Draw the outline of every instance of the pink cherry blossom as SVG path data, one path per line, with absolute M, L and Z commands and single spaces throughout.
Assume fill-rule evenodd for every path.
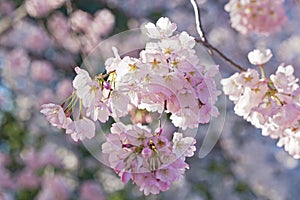
M 106 164 L 112 168 L 120 177 L 123 182 L 132 181 L 147 195 L 165 191 L 171 187 L 172 182 L 179 180 L 189 167 L 185 161 L 186 157 L 193 156 L 195 149 L 195 139 L 178 132 L 174 133 L 166 129 L 155 126 L 149 124 L 158 120 L 152 120 L 152 116 L 160 116 L 168 112 L 173 125 L 183 130 L 197 128 L 200 123 L 208 123 L 212 117 L 216 117 L 219 113 L 215 104 L 220 93 L 217 89 L 214 79 L 219 70 L 219 66 L 202 66 L 195 50 L 195 39 L 186 32 L 173 35 L 176 25 L 167 18 L 160 18 L 156 24 L 148 23 L 146 27 L 148 36 L 154 40 L 147 43 L 145 49 L 140 52 L 139 57 L 120 56 L 116 48 L 113 48 L 114 57 L 108 58 L 105 62 L 106 74 L 99 74 L 92 78 L 86 70 L 76 67 L 75 69 L 76 75 L 72 83 L 74 90 L 73 94 L 61 105 L 66 108 L 65 113 L 62 107 L 58 110 L 65 117 L 64 128 L 74 141 L 82 140 L 86 138 L 90 139 L 95 136 L 95 122 L 98 120 L 103 123 L 111 117 L 116 121 L 111 128 L 111 133 L 107 135 L 106 141 L 102 146 L 102 153 L 106 155 Z M 145 116 L 150 116 L 150 121 L 143 116 L 138 120 L 136 116 L 131 118 L 134 123 L 125 125 L 119 120 L 128 115 L 137 115 L 141 110 Z M 255 82 L 260 81 L 257 74 L 250 72 L 244 76 L 253 76 L 253 81 L 247 85 L 257 89 L 260 85 Z M 53 35 L 60 40 L 69 36 L 69 29 L 64 29 Z M 48 111 L 43 111 L 50 120 L 57 123 L 59 117 Z M 66 19 L 60 17 L 56 20 L 58 24 L 67 24 Z M 236 80 L 236 85 L 245 83 L 242 75 L 240 80 Z M 97 30 L 91 34 L 88 29 L 88 34 L 93 37 Z M 89 29 L 94 29 L 93 22 Z M 160 118 L 157 122 L 161 123 Z
M 280 65 L 277 70 L 275 75 L 272 74 L 270 77 L 271 80 L 274 85 L 278 91 L 284 93 L 288 93 L 290 94 L 297 90 L 299 87 L 297 83 L 299 79 L 297 78 L 293 75 L 294 71 L 294 68 L 290 65 L 286 66 L 282 65 Z
M 262 129 L 262 135 L 270 137 L 274 139 L 278 139 L 278 146 L 283 148 L 296 159 L 300 158 L 299 137 L 299 130 L 300 126 L 299 122 L 300 118 L 300 104 L 298 79 L 294 75 L 294 69 L 291 65 L 285 66 L 282 64 L 277 69 L 276 73 L 270 75 L 270 78 L 263 77 L 259 79 L 257 70 L 249 69 L 245 72 L 237 73 L 230 77 L 222 80 L 223 90 L 235 104 L 234 111 L 256 127 Z M 255 64 L 260 64 L 262 59 L 259 60 L 261 61 Z
M 76 90 L 76 95 L 82 100 L 83 106 L 87 107 L 85 108 L 94 107 L 96 103 L 100 100 L 102 95 L 101 90 L 98 83 L 96 81 L 92 81 L 92 80 L 87 71 L 79 68 L 80 67 L 76 67 L 75 70 L 77 74 L 73 81 L 73 86 Z
M 241 33 L 246 34 L 253 32 L 260 34 L 268 35 L 269 34 L 280 30 L 280 29 L 287 19 L 284 8 L 284 0 L 275 0 L 253 1 L 247 0 L 243 1 L 237 0 L 230 0 L 225 6 L 225 10 L 230 13 L 231 26 Z
M 175 23 L 171 23 L 169 19 L 165 17 L 161 17 L 156 23 L 156 25 L 153 25 L 155 24 L 149 22 L 149 23 L 145 25 L 146 31 L 147 29 L 147 33 L 150 38 L 159 39 L 163 37 L 167 37 L 171 36 L 173 32 L 177 29 L 177 27 Z
M 248 53 L 248 58 L 251 64 L 256 65 L 261 65 L 269 61 L 273 55 L 272 54 L 271 50 L 269 49 L 262 50 L 256 49 Z
M 77 142 L 78 140 L 82 140 L 87 137 L 89 139 L 93 138 L 95 135 L 95 125 L 93 121 L 85 117 L 82 117 L 84 118 L 74 121 L 70 122 L 66 128 L 66 134 L 70 134 L 72 139 Z
M 41 107 L 41 108 L 40 112 L 45 115 L 46 119 L 50 122 L 52 126 L 56 126 L 59 128 L 66 128 L 67 124 L 68 126 L 68 121 L 63 109 L 61 106 L 51 103 L 47 104 L 43 104 Z
M 193 146 L 196 142 L 197 141 L 193 138 L 189 137 L 184 138 L 182 133 L 175 132 L 173 135 L 173 140 L 172 138 L 174 152 L 178 157 L 183 155 L 187 157 L 191 157 L 193 156 L 196 149 L 195 146 Z
M 108 164 L 120 175 L 122 182 L 127 182 L 131 179 L 140 189 L 146 195 L 153 194 L 157 194 L 161 191 L 165 191 L 170 188 L 171 183 L 181 178 L 183 174 L 188 167 L 188 164 L 184 162 L 185 158 L 193 155 L 195 150 L 195 139 L 190 137 L 185 137 L 180 133 L 175 133 L 175 135 L 172 142 L 165 137 L 156 133 L 152 135 L 150 131 L 146 126 L 136 125 L 125 125 L 120 122 L 118 122 L 112 125 L 111 134 L 108 135 L 107 140 L 102 146 L 102 150 L 104 154 L 108 154 Z
M 207 123 L 214 116 L 218 115 L 217 109 L 213 106 L 220 92 L 216 90 L 216 85 L 213 78 L 218 71 L 218 67 L 212 67 L 198 66 L 199 60 L 195 54 L 195 50 L 193 48 L 195 44 L 194 38 L 190 36 L 185 32 L 172 36 L 172 34 L 175 29 L 171 22 L 167 19 L 161 18 L 156 25 L 149 23 L 146 27 L 147 30 L 151 26 L 155 26 L 154 34 L 163 34 L 158 37 L 159 41 L 146 43 L 146 49 L 140 52 L 140 59 L 138 59 L 127 56 L 121 59 L 115 48 L 114 51 L 115 57 L 107 59 L 105 64 L 107 71 L 114 72 L 114 78 L 110 79 L 113 83 L 111 89 L 116 91 L 111 92 L 111 102 L 110 106 L 112 109 L 113 117 L 126 115 L 128 107 L 125 104 L 131 104 L 135 106 L 139 109 L 144 109 L 150 112 L 171 112 L 171 118 L 174 125 L 184 129 L 197 127 L 199 123 Z M 115 96 L 122 96 L 123 101 L 117 103 Z M 113 114 L 118 110 L 119 115 Z M 117 110 L 118 105 L 123 107 Z M 166 106 L 167 110 L 164 110 Z

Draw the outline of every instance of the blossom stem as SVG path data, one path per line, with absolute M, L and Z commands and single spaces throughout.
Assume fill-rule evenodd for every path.
M 65 108 L 64 112 L 67 112 L 71 110 L 72 108 L 73 110 L 73 108 L 76 104 L 78 100 L 78 97 L 73 95 L 71 95 L 72 98 L 70 102 L 66 108 Z
M 262 78 L 265 79 L 265 75 L 263 65 L 261 63 L 259 66 L 261 73 Z
M 277 100 L 280 105 L 283 106 L 284 104 L 277 95 L 273 95 L 273 96 L 275 99 L 276 100 Z
M 82 99 L 80 99 L 79 102 L 79 119 L 82 119 L 83 117 L 83 113 L 82 110 L 83 112 L 82 107 Z
M 194 9 L 195 18 L 196 24 L 196 28 L 198 33 L 200 37 L 200 39 L 195 38 L 196 43 L 200 43 L 210 50 L 209 51 L 217 53 L 220 57 L 226 61 L 234 67 L 240 71 L 246 71 L 246 69 L 245 69 L 236 63 L 231 59 L 229 58 L 223 53 L 218 49 L 208 42 L 208 41 L 203 30 L 202 25 L 200 12 L 197 4 L 195 0 L 190 0 L 191 3 Z

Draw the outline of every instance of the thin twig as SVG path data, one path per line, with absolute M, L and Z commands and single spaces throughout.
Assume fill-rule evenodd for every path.
M 198 6 L 195 0 L 190 0 L 191 3 L 194 9 L 195 18 L 196 24 L 196 28 L 198 33 L 200 37 L 200 39 L 195 39 L 196 42 L 202 44 L 211 51 L 213 51 L 219 55 L 219 56 L 230 64 L 234 67 L 241 71 L 246 71 L 246 69 L 245 69 L 236 63 L 231 59 L 229 58 L 223 53 L 218 49 L 208 42 L 203 30 L 202 25 L 200 13 Z
M 207 43 L 207 39 L 204 43 L 203 41 L 199 39 L 195 39 L 195 41 L 201 43 L 210 50 L 215 52 L 216 53 L 223 59 L 230 64 L 241 71 L 246 71 L 246 69 L 245 69 L 239 65 L 229 58 L 223 53 L 218 49 L 212 45 L 208 42 Z

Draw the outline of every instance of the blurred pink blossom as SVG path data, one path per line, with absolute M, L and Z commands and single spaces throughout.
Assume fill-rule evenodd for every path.
M 72 93 L 73 92 L 72 81 L 68 79 L 65 79 L 61 81 L 57 84 L 56 88 L 55 92 L 56 90 L 56 95 L 59 99 L 63 100 L 70 96 Z
M 77 53 L 80 49 L 80 43 L 78 39 L 74 38 L 71 34 L 71 29 L 69 23 L 67 19 L 63 14 L 59 12 L 55 12 L 54 14 L 50 16 L 47 20 L 47 26 L 49 30 L 58 43 L 64 47 L 64 48 L 73 53 Z M 56 27 L 61 27 L 59 28 Z
M 26 168 L 18 174 L 16 183 L 19 190 L 23 189 L 24 188 L 29 189 L 36 188 L 38 187 L 40 183 L 40 179 L 36 174 L 36 172 L 29 168 Z
M 3 14 L 7 15 L 11 15 L 13 13 L 15 5 L 14 6 L 14 2 L 6 0 L 0 0 L 0 11 L 1 15 Z
M 1 166 L 0 167 L 0 189 L 5 188 L 10 189 L 8 188 L 13 188 L 15 187 L 15 183 L 14 183 L 9 170 L 6 169 Z
M 44 1 L 38 0 L 26 0 L 25 5 L 27 11 L 30 16 L 35 17 L 43 17 L 47 15 L 53 10 L 58 8 L 66 1 L 64 0 L 42 0 Z
M 56 150 L 54 146 L 49 145 L 45 145 L 42 149 L 38 151 L 34 149 L 31 149 L 25 150 L 21 153 L 21 157 L 27 168 L 31 169 L 32 170 L 36 170 L 45 166 L 50 165 L 57 167 L 62 166 L 62 161 L 59 157 L 57 153 L 54 151 Z
M 84 181 L 80 188 L 80 199 L 83 200 L 104 200 L 105 198 L 103 194 L 103 193 L 102 189 L 100 185 L 94 181 Z
M 94 34 L 100 36 L 104 36 L 108 34 L 112 29 L 115 22 L 115 18 L 111 11 L 110 11 L 107 9 L 103 9 L 97 12 L 96 12 L 94 16 L 95 16 L 90 28 L 89 29 L 91 34 Z
M 4 60 L 3 73 L 2 71 L 4 77 L 8 76 L 11 77 L 22 76 L 26 76 L 29 68 L 30 60 L 27 53 L 24 49 L 19 48 L 15 48 L 17 49 L 14 49 L 8 53 L 6 59 Z
M 88 28 L 92 22 L 92 16 L 88 13 L 81 10 L 77 10 L 71 14 L 70 19 L 71 23 L 71 27 L 74 31 L 79 32 L 85 32 Z
M 34 60 L 36 61 L 32 61 L 31 66 L 31 76 L 34 80 L 48 83 L 52 81 L 52 80 L 56 78 L 55 75 L 53 68 L 53 67 L 50 62 L 49 62 L 45 60 Z
M 8 33 L 0 38 L 0 43 L 6 46 L 20 47 L 24 48 L 33 52 L 40 53 L 46 49 L 52 46 L 52 42 L 49 37 L 45 30 L 28 20 L 23 20 L 14 24 L 11 31 L 8 31 Z
M 37 200 L 65 200 L 69 199 L 70 190 L 70 186 L 67 181 L 66 178 L 60 175 L 56 175 L 52 176 L 49 176 L 45 177 L 42 184 L 42 188 L 40 192 L 39 192 L 37 196 Z
M 279 31 L 280 29 L 287 19 L 284 8 L 284 0 L 266 0 L 262 1 L 258 0 L 256 1 L 246 0 L 242 1 L 238 0 L 230 0 L 225 6 L 225 10 L 230 13 L 230 18 L 232 27 L 243 34 L 254 32 L 261 34 L 265 34 L 267 35 L 274 32 Z
M 39 93 L 38 94 L 38 98 L 37 100 L 38 102 L 36 106 L 40 106 L 46 103 L 51 102 L 55 100 L 56 100 L 56 99 L 52 90 L 48 88 L 43 90 Z

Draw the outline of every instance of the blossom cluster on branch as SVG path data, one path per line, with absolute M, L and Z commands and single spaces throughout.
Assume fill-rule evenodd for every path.
M 256 127 L 262 129 L 262 135 L 270 137 L 274 139 L 279 139 L 277 146 L 283 146 L 287 152 L 295 158 L 300 158 L 300 139 L 299 135 L 300 121 L 300 90 L 298 82 L 299 79 L 294 76 L 294 66 L 281 64 L 277 69 L 276 72 L 268 77 L 265 76 L 264 71 L 263 64 L 269 61 L 272 56 L 270 49 L 262 51 L 256 49 L 248 54 L 249 62 L 260 67 L 260 73 L 255 69 L 249 69 L 245 72 L 233 74 L 231 77 L 224 79 L 221 82 L 224 92 L 235 104 L 234 110 L 237 115 L 241 116 Z
M 123 182 L 127 183 L 130 179 L 140 187 L 140 190 L 143 190 L 145 195 L 153 194 L 157 194 L 161 191 L 169 190 L 171 183 L 181 178 L 185 171 L 189 166 L 185 161 L 185 157 L 191 157 L 196 149 L 194 145 L 196 141 L 191 137 L 183 137 L 182 133 L 175 132 L 172 141 L 162 135 L 162 129 L 155 133 L 152 133 L 147 126 L 135 125 L 125 125 L 121 122 L 118 122 L 112 125 L 111 132 L 107 138 L 107 142 L 102 145 L 103 153 L 108 154 L 108 160 L 109 164 L 118 174 Z
M 228 0 L 226 6 L 220 5 L 230 16 L 231 25 L 237 32 L 224 30 L 226 17 L 204 31 L 196 1 L 191 0 L 196 18 L 196 29 L 201 39 L 194 38 L 186 32 L 176 32 L 178 26 L 163 16 L 155 23 L 147 23 L 144 28 L 146 35 L 151 39 L 137 57 L 119 54 L 117 49 L 113 47 L 114 57 L 108 58 L 105 63 L 105 72 L 92 77 L 86 69 L 75 67 L 76 78 L 59 81 L 73 72 L 70 67 L 80 63 L 111 31 L 115 32 L 127 28 L 135 28 L 142 24 L 145 16 L 155 16 L 158 11 L 149 7 L 158 8 L 178 22 L 179 26 L 191 31 L 192 23 L 186 23 L 186 19 L 192 19 L 190 7 L 184 8 L 186 1 L 180 0 L 170 3 L 166 1 L 149 2 L 134 0 L 124 3 L 120 0 L 98 1 L 96 8 L 84 5 L 81 1 L 57 0 L 32 0 L 18 1 L 0 0 L 0 65 L 1 76 L 0 99 L 0 107 L 14 110 L 15 117 L 23 121 L 29 134 L 14 135 L 15 122 L 11 128 L 5 124 L 10 118 L 0 116 L 1 127 L 6 126 L 0 140 L 10 138 L 8 143 L 10 159 L 0 151 L 0 198 L 13 199 L 23 195 L 23 190 L 32 194 L 25 199 L 68 199 L 73 197 L 83 199 L 104 199 L 100 185 L 92 179 L 107 173 L 99 173 L 101 167 L 82 156 L 78 166 L 77 159 L 69 155 L 62 160 L 65 154 L 58 156 L 62 150 L 56 145 L 54 149 L 43 147 L 52 136 L 45 128 L 35 110 L 42 104 L 40 111 L 53 126 L 64 129 L 66 134 L 71 137 L 73 145 L 80 148 L 80 143 L 73 143 L 87 139 L 94 139 L 97 143 L 97 122 L 104 123 L 110 132 L 102 137 L 107 140 L 98 146 L 107 166 L 111 167 L 124 183 L 131 181 L 146 195 L 155 194 L 168 190 L 173 182 L 181 179 L 189 166 L 187 157 L 192 157 L 196 150 L 196 140 L 186 133 L 191 129 L 195 129 L 201 124 L 209 123 L 212 117 L 218 116 L 219 112 L 215 104 L 221 92 L 216 89 L 215 76 L 219 71 L 219 66 L 204 66 L 194 47 L 197 42 L 205 47 L 212 56 L 214 52 L 236 69 L 242 71 L 222 80 L 223 90 L 235 104 L 234 109 L 235 113 L 262 130 L 262 134 L 278 140 L 277 146 L 284 148 L 294 159 L 300 159 L 300 92 L 298 80 L 294 75 L 294 68 L 290 65 L 281 64 L 272 75 L 266 77 L 263 65 L 272 58 L 271 50 L 254 50 L 248 54 L 250 63 L 259 67 L 258 69 L 245 69 L 226 55 L 234 56 L 241 46 L 247 48 L 247 39 L 257 39 L 255 34 L 267 36 L 282 29 L 287 17 L 284 7 L 284 0 Z M 215 1 L 203 1 L 210 10 L 201 16 L 207 24 L 211 24 L 216 13 Z M 282 58 L 291 53 L 295 56 L 297 40 L 289 40 L 285 48 L 280 48 L 276 51 L 284 51 Z M 2 93 L 2 86 L 11 91 L 13 97 L 6 98 Z M 167 121 L 173 128 L 162 126 L 162 116 L 168 117 Z M 252 34 L 256 37 L 236 37 L 238 33 Z M 61 100 L 65 99 L 62 104 L 46 103 L 55 101 L 55 96 Z M 74 170 L 67 169 L 66 163 L 73 164 Z M 286 34 L 290 34 L 295 30 L 289 26 Z M 224 49 L 218 48 L 225 41 L 232 44 L 224 45 Z M 126 46 L 137 38 L 131 38 L 126 41 Z M 121 16 L 125 18 L 115 22 L 115 16 Z M 6 149 L 6 141 L 3 146 L 1 141 L 0 150 Z M 288 17 L 299 16 L 289 12 Z M 274 46 L 281 42 L 276 41 L 273 37 Z M 13 144 L 17 138 L 20 146 Z M 92 170 L 94 164 L 100 169 Z M 236 38 L 239 45 L 233 43 Z M 75 154 L 86 150 L 80 149 Z M 107 193 L 112 192 L 104 187 Z
M 287 19 L 284 8 L 284 0 L 230 0 L 225 6 L 225 10 L 230 13 L 230 18 L 232 27 L 243 34 L 251 33 L 254 32 L 259 34 L 263 34 L 267 35 L 274 32 L 279 31 L 282 26 L 286 21 Z
M 209 122 L 211 118 L 219 114 L 215 104 L 220 93 L 217 89 L 213 78 L 218 72 L 218 66 L 202 66 L 194 48 L 196 40 L 185 32 L 173 35 L 177 25 L 170 22 L 169 18 L 160 18 L 156 24 L 150 23 L 145 25 L 147 35 L 154 40 L 147 43 L 145 49 L 140 52 L 140 59 L 128 56 L 121 57 L 118 53 L 116 48 L 112 48 L 116 57 L 106 59 L 105 65 L 107 73 L 97 75 L 92 79 L 87 71 L 78 67 L 74 68 L 77 74 L 73 81 L 74 93 L 61 105 L 49 103 L 41 106 L 41 111 L 52 125 L 66 130 L 66 134 L 70 134 L 74 141 L 82 140 L 86 138 L 92 139 L 95 135 L 95 121 L 106 123 L 111 116 L 116 121 L 130 114 L 132 109 L 140 109 L 148 112 L 169 113 L 170 119 L 175 126 L 183 130 L 197 128 L 199 123 L 204 124 Z M 103 153 L 109 154 L 109 164 L 121 177 L 125 183 L 131 178 L 147 196 L 151 193 L 156 194 L 169 188 L 171 183 L 181 177 L 188 165 L 185 161 L 185 157 L 193 155 L 195 140 L 191 137 L 183 137 L 182 133 L 174 132 L 172 141 L 160 134 L 170 134 L 159 126 L 160 131 L 151 131 L 151 127 L 136 125 L 127 125 L 117 122 L 112 126 L 111 132 L 108 136 L 107 141 L 103 146 Z

